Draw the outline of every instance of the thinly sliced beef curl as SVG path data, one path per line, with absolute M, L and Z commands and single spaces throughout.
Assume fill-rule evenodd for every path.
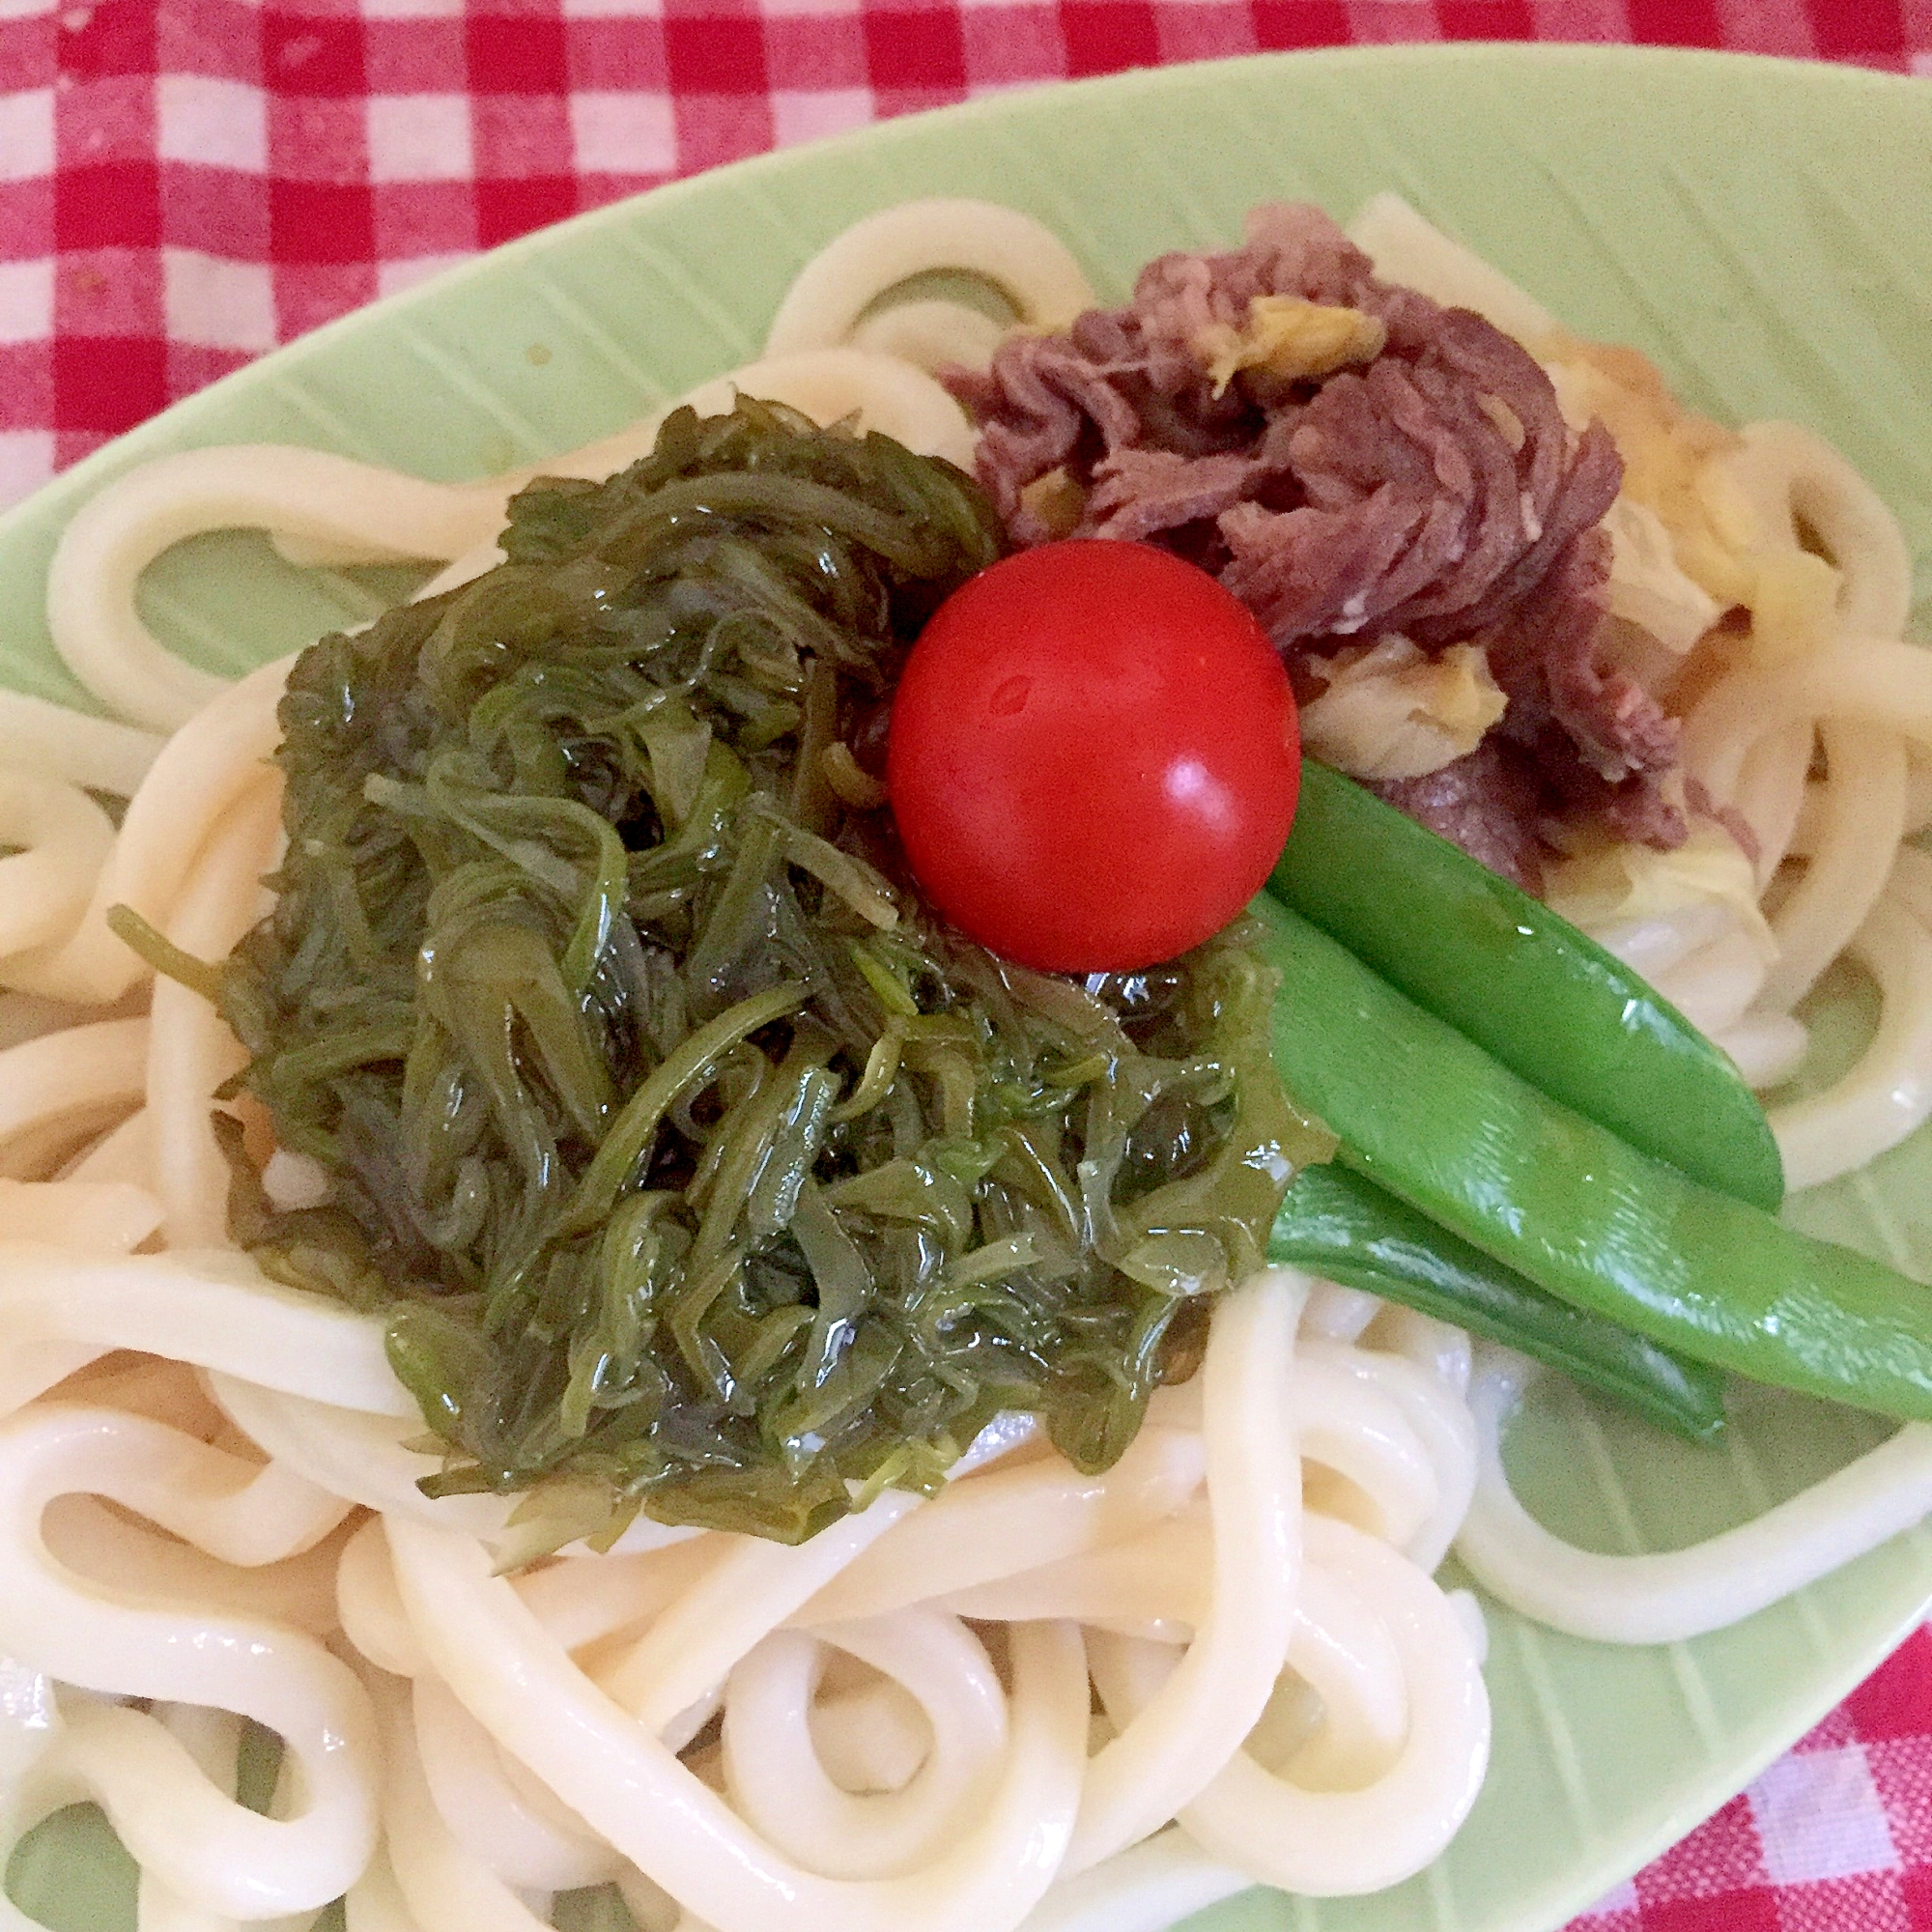
M 1511 877 L 1534 878 L 1539 814 L 1581 806 L 1651 843 L 1671 847 L 1685 838 L 1675 726 L 1641 684 L 1607 666 L 1598 646 L 1609 551 L 1599 526 L 1621 485 L 1621 458 L 1601 424 L 1574 436 L 1536 359 L 1481 317 L 1376 279 L 1370 261 L 1313 207 L 1270 205 L 1251 213 L 1244 247 L 1222 254 L 1167 254 L 1146 267 L 1125 308 L 1086 312 L 1065 335 L 1009 337 L 984 376 L 956 374 L 952 386 L 982 427 L 979 470 L 1016 541 L 1032 545 L 1058 533 L 1024 499 L 1029 485 L 1059 470 L 1085 497 L 1075 534 L 1159 542 L 1206 565 L 1253 609 L 1288 659 L 1333 650 L 1337 639 L 1399 633 L 1429 652 L 1480 641 L 1511 704 L 1491 744 L 1442 773 L 1385 788 L 1400 804 Z M 1244 369 L 1217 394 L 1200 341 L 1206 329 L 1244 327 L 1256 297 L 1288 297 L 1364 310 L 1384 325 L 1386 344 L 1369 363 L 1307 381 Z
M 1085 520 L 1091 530 L 1127 540 L 1142 540 L 1220 515 L 1242 500 L 1251 483 L 1254 461 L 1237 453 L 1189 457 L 1167 451 L 1129 447 L 1111 452 L 1094 466 Z
M 1542 890 L 1542 848 L 1535 831 L 1541 786 L 1531 758 L 1518 748 L 1492 735 L 1473 752 L 1433 773 L 1411 779 L 1377 783 L 1371 788 L 1423 825 L 1451 840 L 1485 866 L 1536 895 Z
M 1608 574 L 1610 544 L 1606 531 L 1592 526 L 1572 537 L 1541 582 L 1482 633 L 1492 672 L 1511 702 L 1498 730 L 1532 753 L 1562 803 L 1618 820 L 1626 836 L 1669 848 L 1682 843 L 1688 830 L 1682 810 L 1662 795 L 1660 781 L 1678 765 L 1678 725 L 1634 678 L 1601 662 L 1596 646 L 1600 599 Z

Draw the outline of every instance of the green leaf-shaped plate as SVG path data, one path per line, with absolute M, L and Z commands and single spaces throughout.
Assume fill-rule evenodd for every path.
M 1793 416 L 1831 437 L 1897 509 L 1917 557 L 1922 607 L 1932 577 L 1932 87 L 1852 70 L 1624 49 L 1463 47 L 1336 51 L 1175 69 L 988 100 L 709 174 L 538 235 L 312 336 L 201 394 L 87 462 L 0 523 L 0 677 L 52 698 L 78 696 L 51 654 L 40 608 L 44 565 L 63 521 L 90 491 L 146 456 L 242 439 L 306 442 L 444 479 L 482 474 L 589 440 L 753 354 L 784 288 L 805 258 L 854 217 L 898 198 L 933 193 L 989 195 L 1034 212 L 1064 235 L 1111 297 L 1153 252 L 1231 242 L 1247 205 L 1265 197 L 1311 197 L 1344 218 L 1372 191 L 1392 187 L 1500 266 L 1582 333 L 1633 343 L 1654 356 L 1688 402 L 1726 420 Z M 1920 1529 L 1730 1632 L 1662 1650 L 1619 1650 L 1573 1641 L 1492 1609 L 1494 1767 L 1474 1816 L 1438 1866 L 1381 1897 L 1309 1906 L 1257 1892 L 1202 1917 L 1212 1932 L 1543 1932 L 1587 1905 L 1740 1788 L 1877 1663 L 1932 1600 L 1932 1540 Z M 1881 1430 L 1851 1412 L 1747 1391 L 1726 1447 L 1693 1451 L 1554 1390 L 1519 1430 L 1515 1460 L 1530 1501 L 1556 1527 L 1604 1548 L 1667 1548 L 1748 1516 L 1873 1443 Z M 298 580 L 251 536 L 185 544 L 150 572 L 143 593 L 155 625 L 210 668 L 238 670 L 376 608 L 367 582 Z M 1859 1177 L 1794 1203 L 1792 1218 L 1932 1278 L 1932 1135 L 1922 1135 Z M 125 1873 L 96 1826 L 71 1813 L 26 1846 L 12 1874 L 19 1900 L 71 1932 L 118 1932 L 132 1921 Z

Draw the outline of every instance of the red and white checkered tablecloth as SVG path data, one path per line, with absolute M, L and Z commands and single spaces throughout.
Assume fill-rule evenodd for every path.
M 1932 73 L 1932 0 L 0 0 L 0 504 L 18 497 L 98 444 L 270 347 L 469 254 L 559 217 L 727 159 L 1014 85 L 1280 47 L 1447 39 L 1689 43 Z M 1922 1629 L 1836 1713 L 1707 1824 L 1582 1918 L 1572 1932 L 1932 1932 L 1932 1634 Z

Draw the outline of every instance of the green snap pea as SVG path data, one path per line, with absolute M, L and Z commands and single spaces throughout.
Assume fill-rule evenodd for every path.
M 1782 1163 L 1762 1109 L 1729 1059 L 1618 959 L 1534 898 L 1334 770 L 1305 759 L 1293 829 L 1269 883 L 1271 894 L 1339 942 L 1420 1007 L 1450 1025 L 1536 1088 L 1704 1185 L 1771 1210 L 1783 1199 Z
M 1345 1286 L 1360 1289 L 1518 1350 L 1626 1403 L 1650 1420 L 1692 1440 L 1712 1440 L 1724 1422 L 1722 1378 L 1704 1364 L 1681 1360 L 1639 1334 L 1548 1294 L 1361 1176 L 1332 1162 L 1302 1170 L 1288 1191 L 1269 1243 L 1269 1260 L 1299 1266 Z
M 1623 1324 L 1674 1351 L 1746 1377 L 1906 1419 L 1932 1419 L 1932 1293 L 1878 1263 L 1787 1228 L 1759 1208 L 1701 1185 L 1532 1087 L 1449 1025 L 1422 1009 L 1324 933 L 1263 895 L 1254 909 L 1265 927 L 1263 951 L 1283 976 L 1273 1037 L 1276 1062 L 1290 1094 L 1339 1137 L 1337 1159 L 1559 1299 Z

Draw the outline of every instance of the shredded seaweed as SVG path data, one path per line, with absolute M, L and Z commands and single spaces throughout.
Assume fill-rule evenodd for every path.
M 946 929 L 907 886 L 887 817 L 855 781 L 908 644 L 938 601 L 999 553 L 999 525 L 970 478 L 901 448 L 745 400 L 726 417 L 670 416 L 651 456 L 608 483 L 541 480 L 514 500 L 500 568 L 302 654 L 281 708 L 288 845 L 273 912 L 224 967 L 220 1005 L 252 1057 L 240 1084 L 268 1106 L 279 1145 L 320 1163 L 334 1184 L 327 1206 L 275 1212 L 234 1137 L 234 1231 L 273 1276 L 385 1314 L 390 1360 L 448 1453 L 429 1493 L 535 1492 L 536 1543 L 617 1532 L 635 1515 L 801 1540 L 889 1484 L 927 1491 L 996 1411 L 1034 1411 L 1080 1468 L 1106 1467 L 1129 1442 L 1159 1381 L 1192 1372 L 1206 1298 L 1258 1264 L 1292 1168 L 1325 1149 L 1282 1094 L 1267 1051 L 1273 976 L 1237 930 L 1159 970 L 1077 982 L 1014 968 Z

